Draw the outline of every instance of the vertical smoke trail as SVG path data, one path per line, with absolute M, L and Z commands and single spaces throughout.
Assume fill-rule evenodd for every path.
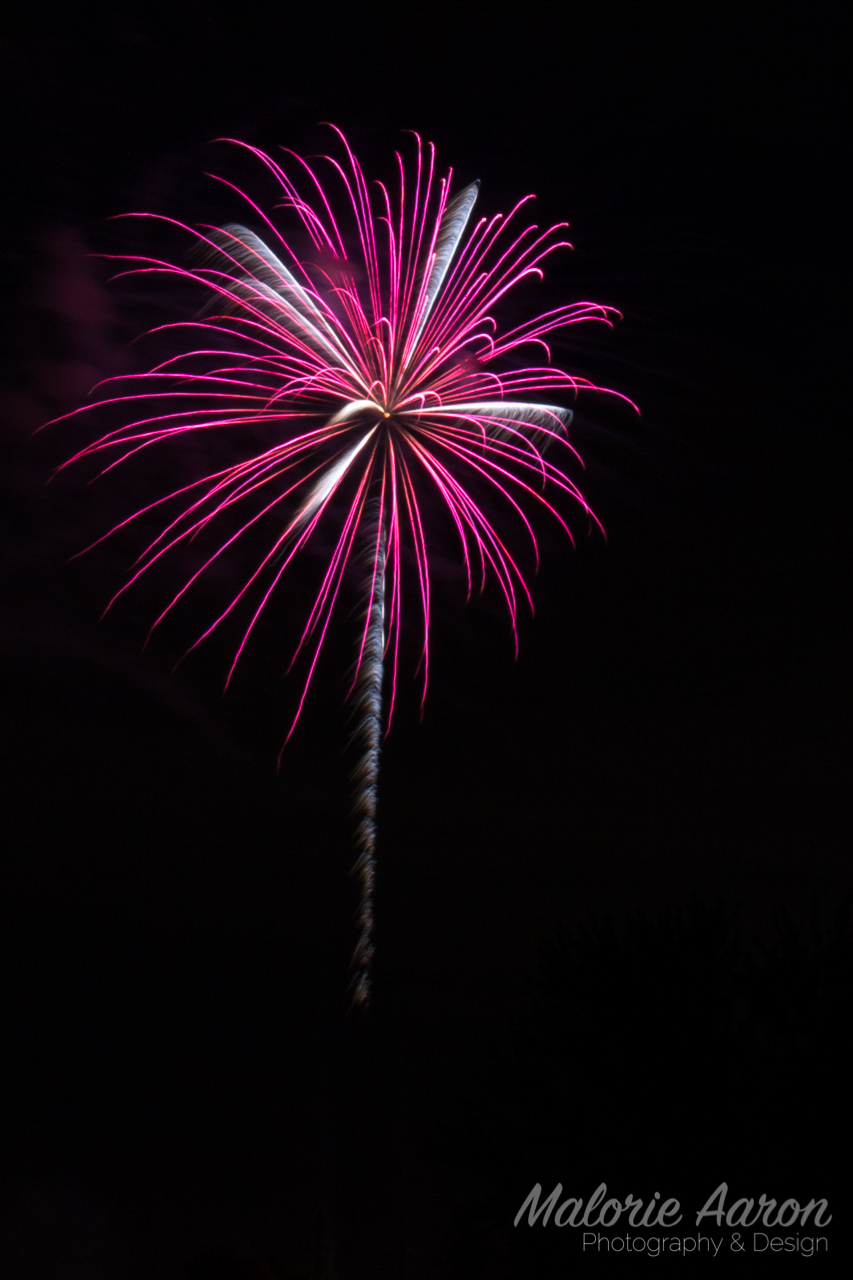
M 360 748 L 360 759 L 351 776 L 354 789 L 354 813 L 358 821 L 355 835 L 357 854 L 353 872 L 359 876 L 361 890 L 359 912 L 360 935 L 353 954 L 353 1004 L 366 1005 L 369 1001 L 371 985 L 370 972 L 374 949 L 372 938 L 374 921 L 373 894 L 375 877 L 376 813 L 382 721 L 382 687 L 384 668 L 384 600 L 387 533 L 382 515 L 377 513 L 382 524 L 371 544 L 368 566 L 370 595 L 365 640 L 357 679 L 355 707 L 356 726 L 352 737 Z

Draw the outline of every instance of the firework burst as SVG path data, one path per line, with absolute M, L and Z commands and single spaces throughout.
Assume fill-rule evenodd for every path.
M 470 592 L 495 578 L 515 629 L 519 600 L 531 598 L 525 576 L 502 528 L 509 516 L 536 548 L 533 520 L 546 510 L 571 537 L 565 502 L 598 523 L 568 471 L 578 459 L 568 440 L 569 407 L 541 400 L 545 392 L 564 400 L 593 385 L 552 366 L 546 335 L 582 321 L 610 322 L 612 309 L 585 301 L 556 307 L 502 333 L 493 313 L 505 294 L 529 276 L 541 277 L 543 261 L 566 244 L 563 224 L 542 230 L 524 222 L 525 198 L 506 216 L 472 219 L 479 183 L 452 194 L 451 175 L 436 177 L 434 149 L 416 138 L 409 165 L 397 154 L 398 185 L 368 184 L 344 137 L 336 130 L 342 152 L 311 163 L 288 151 L 282 163 L 249 145 L 279 190 L 274 217 L 240 192 L 254 226 L 178 227 L 193 239 L 192 264 L 138 257 L 127 259 L 130 272 L 167 274 L 206 290 L 207 306 L 194 320 L 171 326 L 183 349 L 147 372 L 125 377 L 91 408 L 117 407 L 126 421 L 75 455 L 103 457 L 106 471 L 154 445 L 225 429 L 238 433 L 242 460 L 205 474 L 155 499 L 113 529 L 162 512 L 161 530 L 144 549 L 118 596 L 177 547 L 212 529 L 222 530 L 213 548 L 155 620 L 155 628 L 222 556 L 233 553 L 241 565 L 230 594 L 191 648 L 233 615 L 243 617 L 226 687 L 264 607 L 299 553 L 323 531 L 328 555 L 296 649 L 305 665 L 289 738 L 301 713 L 344 581 L 356 563 L 362 575 L 363 607 L 352 688 L 361 758 L 355 776 L 361 934 L 354 954 L 354 999 L 366 1003 L 370 992 L 379 756 L 395 700 L 404 605 L 421 619 L 423 692 L 428 681 L 431 537 L 425 499 L 430 491 L 451 518 Z M 249 531 L 260 528 L 270 535 L 260 555 Z M 540 363 L 518 363 L 523 348 Z

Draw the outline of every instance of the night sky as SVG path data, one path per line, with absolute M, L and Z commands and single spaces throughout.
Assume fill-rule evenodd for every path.
M 614 1195 L 675 1195 L 690 1213 L 725 1179 L 733 1196 L 830 1197 L 835 1257 L 850 1243 L 835 1162 L 847 1128 L 850 936 L 838 915 L 849 898 L 849 687 L 844 615 L 848 486 L 843 178 L 849 78 L 841 6 L 587 3 L 333 8 L 285 3 L 248 6 L 83 6 L 61 13 L 27 4 L 3 16 L 2 456 L 4 823 L 0 1275 L 23 1279 L 545 1277 L 588 1266 L 576 1232 L 552 1233 L 536 1258 L 507 1224 L 535 1180 L 585 1198 L 604 1180 Z M 275 770 L 293 699 L 281 633 L 301 596 L 283 592 L 233 688 L 221 697 L 228 645 L 216 643 L 172 674 L 189 637 L 176 627 L 142 650 L 164 584 L 152 580 L 103 622 L 97 620 L 135 553 L 131 539 L 70 559 L 131 509 L 150 473 L 49 475 L 94 429 L 41 423 L 80 405 L 97 379 L 140 366 L 133 336 L 185 305 L 164 286 L 112 282 L 101 254 L 152 244 L 108 218 L 142 209 L 196 221 L 230 216 L 207 171 L 249 172 L 211 140 L 229 136 L 307 154 L 329 147 L 323 120 L 342 126 L 369 174 L 384 171 L 406 128 L 433 140 L 460 184 L 481 178 L 481 211 L 492 214 L 534 190 L 539 222 L 569 220 L 574 251 L 547 272 L 545 298 L 593 298 L 623 312 L 613 333 L 575 333 L 554 358 L 637 402 L 641 415 L 596 397 L 579 400 L 572 436 L 587 465 L 583 489 L 607 530 L 570 545 L 546 525 L 533 617 L 522 617 L 518 661 L 496 591 L 466 605 L 451 540 L 436 569 L 432 674 L 424 719 L 407 674 L 382 764 L 375 998 L 367 1017 L 348 1010 L 349 958 L 355 936 L 345 691 L 352 656 L 346 631 L 333 640 L 299 730 Z M 510 306 L 539 306 L 533 289 Z

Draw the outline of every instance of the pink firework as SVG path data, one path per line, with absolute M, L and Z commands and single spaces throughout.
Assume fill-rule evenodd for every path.
M 240 191 L 257 232 L 238 224 L 194 229 L 167 220 L 193 238 L 197 267 L 140 257 L 129 259 L 131 272 L 168 274 L 206 290 L 209 304 L 196 319 L 170 328 L 189 337 L 188 348 L 145 373 L 127 377 L 94 407 L 119 406 L 131 421 L 101 437 L 75 456 L 103 455 L 107 470 L 150 446 L 228 427 L 245 443 L 243 459 L 159 497 L 118 525 L 164 510 L 162 529 L 140 556 L 122 592 L 177 547 L 212 527 L 224 530 L 214 549 L 155 620 L 159 623 L 221 556 L 249 547 L 228 600 L 194 643 L 198 644 L 234 612 L 247 612 L 226 685 L 272 592 L 321 526 L 329 557 L 294 655 L 304 653 L 306 669 L 289 737 L 300 715 L 343 583 L 355 562 L 362 577 L 364 608 L 353 681 L 361 762 L 356 773 L 357 867 L 361 885 L 360 936 L 354 955 L 354 999 L 366 1003 L 370 993 L 378 770 L 381 738 L 393 712 L 404 602 L 414 598 L 423 638 L 423 692 L 428 680 L 431 539 L 423 501 L 429 492 L 450 513 L 470 591 L 494 575 L 515 627 L 519 599 L 531 599 L 524 575 L 499 525 L 513 520 L 536 549 L 533 519 L 544 509 L 569 532 L 565 501 L 596 520 L 565 467 L 579 461 L 567 439 L 571 409 L 540 399 L 546 391 L 566 400 L 592 384 L 551 366 L 547 334 L 586 320 L 610 322 L 612 309 L 585 301 L 557 307 L 502 333 L 493 314 L 507 292 L 529 276 L 541 277 L 544 259 L 565 245 L 562 223 L 543 231 L 522 221 L 528 196 L 507 214 L 471 221 L 479 183 L 451 195 L 451 173 L 436 179 L 434 148 L 416 140 L 416 157 L 408 167 L 398 153 L 399 189 L 370 185 L 342 134 L 342 157 L 310 164 L 289 151 L 282 163 L 249 146 L 279 189 L 274 219 Z M 273 531 L 260 555 L 249 532 L 259 527 Z M 533 352 L 538 364 L 517 364 L 522 351 Z

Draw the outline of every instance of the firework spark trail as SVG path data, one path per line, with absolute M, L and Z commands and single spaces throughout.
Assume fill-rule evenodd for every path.
M 374 893 L 376 858 L 376 820 L 382 728 L 382 707 L 385 637 L 385 570 L 387 551 L 387 537 L 384 511 L 380 500 L 373 517 L 376 533 L 370 544 L 368 598 L 362 647 L 357 665 L 354 712 L 356 723 L 353 739 L 358 745 L 360 758 L 351 778 L 354 788 L 354 813 L 358 821 L 355 836 L 357 856 L 354 868 L 360 883 L 359 921 L 360 935 L 353 954 L 354 979 L 352 984 L 353 1004 L 368 1004 L 371 987 L 371 968 L 373 956 Z
M 223 184 L 246 203 L 265 237 L 237 223 L 193 229 L 166 217 L 159 222 L 192 239 L 192 266 L 154 257 L 126 256 L 127 274 L 164 275 L 206 291 L 207 304 L 193 320 L 161 326 L 155 333 L 192 338 L 188 347 L 142 373 L 109 380 L 102 398 L 84 409 L 121 413 L 125 421 L 75 454 L 102 462 L 101 475 L 155 445 L 172 446 L 210 432 L 224 432 L 244 447 L 242 460 L 190 478 L 146 504 L 103 536 L 162 514 L 161 530 L 142 550 L 108 608 L 149 569 L 202 536 L 214 539 L 153 623 L 152 631 L 186 601 L 192 586 L 267 528 L 269 548 L 244 564 L 230 597 L 190 647 L 190 652 L 228 620 L 243 619 L 226 686 L 272 593 L 320 527 L 332 548 L 290 664 L 303 663 L 302 687 L 287 740 L 300 717 L 350 565 L 370 546 L 362 632 L 353 686 L 361 763 L 356 771 L 357 871 L 361 884 L 360 935 L 354 958 L 356 1000 L 366 1004 L 370 992 L 379 751 L 395 706 L 404 602 L 412 595 L 422 619 L 422 701 L 429 674 L 430 562 L 435 535 L 423 501 L 436 494 L 454 528 L 470 594 L 493 576 L 506 604 L 515 638 L 519 599 L 532 600 L 521 562 L 501 523 L 517 520 L 539 564 L 533 516 L 546 510 L 572 538 L 560 500 L 574 504 L 588 526 L 599 523 L 565 467 L 580 461 L 567 436 L 572 410 L 539 398 L 604 390 L 551 364 L 551 332 L 591 320 L 611 324 L 614 309 L 588 302 L 559 305 L 502 333 L 492 310 L 525 278 L 542 279 L 544 260 L 566 245 L 562 224 L 543 229 L 520 223 L 531 196 L 520 200 L 508 215 L 473 220 L 479 182 L 451 195 L 452 171 L 437 179 L 434 150 L 415 136 L 414 178 L 398 152 L 399 197 L 380 182 L 373 198 L 362 168 L 338 129 L 345 160 L 324 156 L 355 230 L 352 241 L 314 162 L 287 152 L 285 163 L 237 142 L 264 166 L 296 231 L 286 231 L 233 183 Z M 539 365 L 512 364 L 524 346 L 538 352 Z M 382 707 L 386 661 L 390 678 L 387 714 Z

